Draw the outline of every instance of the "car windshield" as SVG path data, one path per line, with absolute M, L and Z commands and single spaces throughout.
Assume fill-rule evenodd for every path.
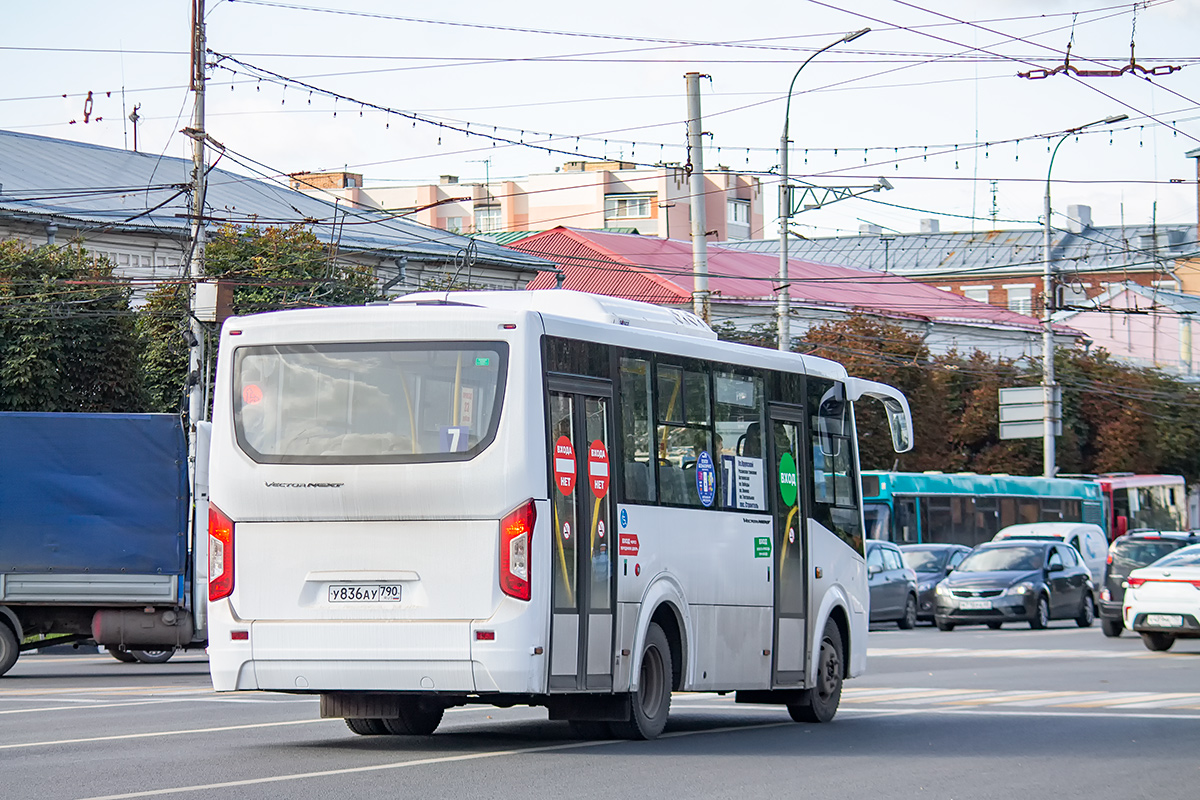
M 1174 567 L 1185 566 L 1200 566 L 1200 549 L 1194 550 L 1189 547 L 1186 551 L 1182 550 L 1174 552 L 1163 557 L 1152 563 L 1150 566 L 1157 567 L 1166 567 L 1170 566 Z
M 957 571 L 970 572 L 1013 571 L 1021 570 L 1026 571 L 1041 569 L 1043 562 L 1044 548 L 1033 546 L 1017 546 L 980 549 L 973 552 L 963 560 Z
M 950 550 L 932 549 L 903 549 L 902 554 L 903 560 L 906 566 L 916 572 L 937 572 L 943 569 Z
M 1186 542 L 1170 539 L 1159 539 L 1153 540 L 1142 539 L 1115 543 L 1112 549 L 1112 564 L 1114 568 L 1126 571 L 1150 564 L 1184 546 Z

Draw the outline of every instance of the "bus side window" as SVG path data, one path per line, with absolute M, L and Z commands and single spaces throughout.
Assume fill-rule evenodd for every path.
M 653 461 L 655 450 L 653 443 L 653 422 L 650 411 L 651 386 L 649 360 L 636 358 L 621 358 L 617 399 L 622 428 L 624 496 L 626 501 L 652 503 L 656 498 Z
M 811 446 L 799 449 L 809 460 L 808 471 L 813 499 L 812 518 L 835 534 L 858 552 L 862 553 L 863 543 L 862 518 L 859 508 L 860 483 L 854 464 L 854 451 L 851 439 L 850 404 L 845 398 L 845 385 L 827 379 L 808 377 L 806 390 L 808 426 L 807 431 Z

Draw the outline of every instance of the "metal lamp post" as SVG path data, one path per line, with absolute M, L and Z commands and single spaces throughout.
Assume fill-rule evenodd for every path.
M 1066 130 L 1053 149 L 1047 171 L 1044 199 L 1043 289 L 1043 340 L 1042 344 L 1043 400 L 1043 455 L 1044 477 L 1053 478 L 1056 471 L 1056 438 L 1054 360 L 1052 317 L 1054 306 L 1054 280 L 1051 251 L 1052 245 L 1050 178 L 1054 160 L 1060 146 L 1071 136 L 1087 128 L 1102 124 L 1113 124 L 1129 118 L 1122 113 Z
M 780 254 L 779 283 L 777 303 L 777 321 L 778 349 L 787 352 L 790 348 L 790 309 L 788 285 L 788 230 L 791 214 L 788 159 L 790 104 L 796 80 L 804 67 L 818 55 L 838 45 L 850 42 L 869 32 L 871 28 L 865 28 L 848 34 L 816 51 L 805 60 L 796 71 L 789 86 L 782 134 L 780 144 L 780 158 L 781 182 L 779 198 L 780 238 Z

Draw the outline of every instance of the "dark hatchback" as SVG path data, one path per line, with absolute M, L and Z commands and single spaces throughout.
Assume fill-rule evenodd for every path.
M 1074 619 L 1080 627 L 1089 627 L 1094 620 L 1095 610 L 1090 572 L 1075 549 L 1063 543 L 1027 540 L 1005 540 L 979 545 L 936 587 L 935 623 L 940 630 L 948 631 L 961 624 L 986 624 L 991 628 L 998 628 L 1006 622 L 1026 621 L 1032 629 L 1044 629 L 1052 619 Z
M 1136 530 L 1116 538 L 1109 547 L 1103 586 L 1101 590 L 1098 611 L 1104 636 L 1119 637 L 1124 629 L 1122 607 L 1125 591 L 1124 586 L 1130 572 L 1138 568 L 1143 567 L 1176 550 L 1192 544 L 1200 543 L 1200 532 Z
M 904 563 L 916 573 L 918 597 L 918 620 L 929 621 L 934 620 L 935 586 L 971 552 L 971 548 L 964 545 L 954 544 L 924 543 L 899 545 Z

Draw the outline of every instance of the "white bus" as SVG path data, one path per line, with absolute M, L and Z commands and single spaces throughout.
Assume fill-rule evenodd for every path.
M 320 694 L 322 716 L 344 718 L 356 734 L 428 734 L 448 707 L 472 703 L 546 706 L 551 719 L 569 719 L 579 734 L 653 738 L 665 725 L 672 691 L 735 691 L 742 702 L 785 704 L 795 720 L 828 721 L 837 710 L 843 680 L 865 669 L 868 596 L 853 401 L 867 394 L 884 401 L 896 450 L 908 450 L 911 421 L 906 400 L 892 387 L 848 377 L 842 366 L 826 360 L 723 342 L 693 314 L 620 299 L 556 291 L 421 293 L 382 305 L 273 313 L 227 320 L 220 342 L 211 445 L 209 654 L 214 688 Z

